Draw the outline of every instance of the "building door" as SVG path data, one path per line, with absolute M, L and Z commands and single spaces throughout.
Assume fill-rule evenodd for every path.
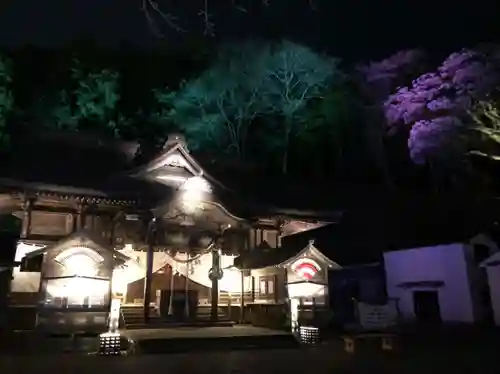
M 438 294 L 438 291 L 413 291 L 414 312 L 416 317 L 419 322 L 428 323 L 437 323 L 441 322 L 441 317 Z

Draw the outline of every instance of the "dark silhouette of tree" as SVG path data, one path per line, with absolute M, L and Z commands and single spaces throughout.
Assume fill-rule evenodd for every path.
M 11 87 L 13 76 L 11 61 L 5 57 L 0 55 L 0 146 L 5 146 L 9 141 L 9 134 L 7 130 L 8 121 L 14 107 L 14 99 Z

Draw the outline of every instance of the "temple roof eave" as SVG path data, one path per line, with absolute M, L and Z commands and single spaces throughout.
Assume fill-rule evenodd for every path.
M 4 193 L 8 193 L 14 198 L 29 195 L 28 197 L 35 197 L 53 199 L 64 201 L 69 201 L 73 200 L 79 203 L 90 204 L 101 204 L 113 206 L 126 207 L 138 207 L 142 206 L 146 203 L 137 197 L 138 192 L 124 193 L 110 193 L 103 190 L 81 187 L 77 187 L 66 185 L 61 185 L 49 184 L 41 182 L 28 182 L 5 178 L 0 178 L 0 184 L 4 189 Z

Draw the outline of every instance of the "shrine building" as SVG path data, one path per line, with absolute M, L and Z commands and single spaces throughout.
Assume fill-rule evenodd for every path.
M 307 292 L 320 303 L 326 303 L 324 282 L 315 282 L 316 278 L 326 279 L 325 270 L 335 265 L 316 249 L 313 243 L 290 259 L 284 258 L 277 262 L 288 269 L 288 281 L 284 272 L 252 270 L 252 266 L 235 263 L 237 256 L 251 253 L 255 256 L 281 251 L 281 237 L 321 226 L 335 220 L 336 212 L 289 211 L 257 203 L 229 188 L 215 178 L 193 157 L 181 135 L 171 135 L 159 154 L 138 166 L 131 166 L 139 151 L 138 145 L 119 142 L 105 142 L 81 136 L 51 134 L 27 140 L 6 164 L 0 178 L 0 211 L 2 216 L 13 216 L 19 223 L 19 237 L 14 259 L 8 271 L 12 272 L 8 295 L 9 323 L 16 328 L 38 328 L 50 331 L 105 331 L 112 300 L 120 301 L 123 323 L 126 327 L 155 326 L 171 322 L 204 321 L 215 323 L 222 321 L 244 322 L 256 305 L 275 305 L 278 309 L 288 308 L 286 301 L 290 292 Z M 297 285 L 286 289 L 287 282 Z

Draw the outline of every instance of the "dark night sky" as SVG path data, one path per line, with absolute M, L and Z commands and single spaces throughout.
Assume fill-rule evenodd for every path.
M 463 2 L 444 0 L 391 0 L 315 0 L 318 10 L 312 11 L 307 8 L 308 0 L 270 0 L 271 6 L 265 10 L 254 4 L 260 4 L 260 0 L 233 0 L 244 4 L 250 11 L 246 14 L 236 11 L 230 6 L 231 0 L 211 0 L 216 15 L 217 39 L 225 39 L 243 36 L 282 37 L 291 38 L 328 51 L 344 59 L 373 58 L 382 57 L 399 48 L 419 46 L 445 51 L 477 42 L 500 40 L 500 25 L 494 9 L 495 0 L 482 0 Z M 17 46 L 25 44 L 48 45 L 59 45 L 83 36 L 94 38 L 105 44 L 114 44 L 124 41 L 143 46 L 149 46 L 156 42 L 140 10 L 141 0 L 2 0 L 0 7 L 0 46 Z M 201 19 L 196 15 L 204 0 L 157 0 L 165 9 L 170 5 L 192 35 L 201 34 Z M 178 43 L 183 38 L 174 32 L 168 32 L 166 41 Z

